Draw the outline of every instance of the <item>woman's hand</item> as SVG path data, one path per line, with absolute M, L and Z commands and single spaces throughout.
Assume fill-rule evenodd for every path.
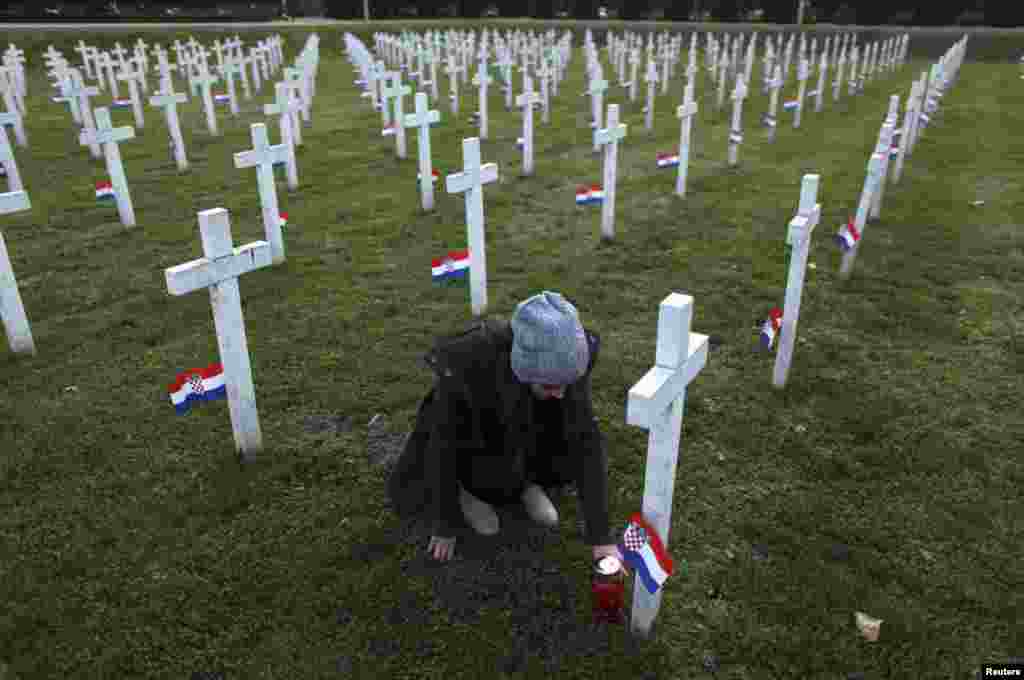
M 456 541 L 456 537 L 447 538 L 443 537 L 431 536 L 430 542 L 427 549 L 432 555 L 435 560 L 442 561 L 449 561 L 454 554 L 454 546 Z

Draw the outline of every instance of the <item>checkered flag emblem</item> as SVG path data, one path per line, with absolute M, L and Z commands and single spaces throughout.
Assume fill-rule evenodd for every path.
M 647 535 L 643 528 L 631 523 L 625 531 L 623 541 L 627 549 L 631 551 L 639 551 L 643 546 L 647 544 Z
M 199 395 L 203 394 L 204 390 L 202 379 L 199 375 L 192 375 L 189 379 L 190 390 L 193 394 L 197 394 Z

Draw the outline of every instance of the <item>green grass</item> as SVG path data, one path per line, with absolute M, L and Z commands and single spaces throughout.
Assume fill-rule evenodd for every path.
M 521 299 L 547 288 L 576 299 L 584 323 L 604 338 L 592 394 L 610 454 L 610 505 L 616 531 L 641 504 L 647 432 L 625 425 L 625 394 L 653 363 L 659 301 L 675 290 L 695 297 L 693 330 L 723 338 L 687 395 L 669 550 L 690 569 L 668 581 L 654 639 L 638 646 L 616 632 L 604 652 L 531 655 L 522 674 L 503 674 L 501 661 L 537 620 L 560 620 L 547 642 L 568 647 L 573 623 L 589 617 L 588 559 L 575 502 L 561 501 L 562 530 L 509 549 L 550 569 L 532 583 L 472 582 L 468 609 L 440 595 L 444 574 L 529 576 L 521 564 L 485 554 L 460 538 L 461 562 L 431 570 L 422 565 L 427 534 L 407 533 L 385 504 L 383 474 L 365 459 L 366 422 L 386 412 L 398 433 L 410 427 L 430 376 L 419 358 L 438 334 L 454 332 L 471 322 L 467 290 L 430 285 L 429 258 L 465 244 L 463 198 L 438 192 L 436 213 L 421 214 L 416 186 L 415 135 L 401 163 L 340 54 L 340 33 L 320 29 L 322 50 L 313 119 L 298 153 L 300 189 L 278 185 L 280 207 L 290 214 L 284 265 L 246 274 L 240 285 L 265 449 L 254 464 L 238 464 L 225 402 L 216 402 L 176 417 L 165 390 L 177 372 L 217 358 L 208 294 L 167 295 L 163 269 L 201 256 L 196 212 L 227 207 L 236 246 L 263 238 L 254 170 L 235 171 L 231 154 L 251 147 L 249 128 L 273 94 L 268 86 L 232 120 L 221 108 L 219 138 L 209 138 L 197 99 L 181 110 L 192 170 L 177 174 L 158 110 L 146 110 L 146 127 L 121 147 L 139 227 L 122 228 L 115 207 L 95 204 L 92 184 L 107 174 L 78 142 L 67 107 L 51 103 L 39 55 L 51 42 L 70 56 L 77 40 L 108 46 L 121 36 L 75 33 L 15 36 L 29 57 L 29 148 L 15 151 L 33 210 L 3 218 L 3 230 L 38 349 L 36 358 L 0 351 L 0 679 L 188 678 L 193 672 L 220 669 L 228 679 L 332 678 L 701 677 L 704 654 L 721 657 L 720 678 L 841 678 L 858 669 L 869 678 L 966 678 L 980 663 L 1022 653 L 1020 564 L 1024 245 L 1021 228 L 1022 86 L 1016 67 L 967 63 L 896 185 L 887 186 L 881 220 L 870 224 L 851 280 L 841 283 L 831 235 L 853 210 L 890 94 L 905 96 L 929 61 L 919 61 L 816 114 L 808 110 L 798 132 L 783 113 L 774 146 L 755 125 L 767 105 L 758 76 L 744 112 L 746 138 L 738 169 L 726 167 L 727 110 L 717 114 L 703 73 L 687 198 L 673 197 L 674 171 L 655 169 L 655 153 L 675 148 L 685 55 L 667 96 L 657 97 L 655 131 L 644 131 L 642 109 L 616 91 L 630 133 L 621 148 L 615 242 L 599 243 L 600 209 L 574 206 L 574 186 L 601 179 L 600 161 L 591 152 L 582 53 L 577 49 L 548 126 L 538 125 L 535 176 L 519 177 L 518 114 L 504 112 L 500 91 L 492 89 L 490 134 L 482 159 L 499 164 L 501 182 L 485 187 L 489 314 L 507 318 Z M 793 367 L 786 390 L 770 389 L 773 356 L 756 352 L 755 321 L 783 299 L 785 232 L 805 173 L 821 174 L 822 222 L 814 236 Z M 441 173 L 457 172 L 475 98 L 463 90 L 462 115 L 454 120 L 445 102 L 431 145 Z M 357 427 L 341 435 L 306 433 L 302 417 L 319 412 L 352 415 Z M 868 644 L 853 626 L 855 610 L 883 619 L 881 640 Z M 288 31 L 287 56 L 294 58 L 306 32 Z M 833 543 L 850 545 L 848 561 L 829 559 Z M 751 544 L 767 546 L 768 561 L 751 560 Z M 116 124 L 132 124 L 131 111 L 114 111 Z

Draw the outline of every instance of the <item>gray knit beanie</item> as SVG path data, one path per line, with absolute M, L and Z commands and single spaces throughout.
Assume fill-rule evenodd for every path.
M 574 383 L 585 374 L 589 361 L 589 349 L 586 337 L 575 307 L 556 292 L 545 291 L 519 303 L 511 320 L 513 339 L 511 354 L 511 368 L 520 382 L 556 385 L 566 385 Z

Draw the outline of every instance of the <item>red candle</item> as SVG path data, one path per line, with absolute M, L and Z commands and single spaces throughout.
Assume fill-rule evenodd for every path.
M 594 623 L 605 623 L 620 624 L 624 623 L 623 606 L 625 581 L 623 568 L 619 559 L 613 556 L 605 556 L 595 562 L 592 580 L 593 610 Z

